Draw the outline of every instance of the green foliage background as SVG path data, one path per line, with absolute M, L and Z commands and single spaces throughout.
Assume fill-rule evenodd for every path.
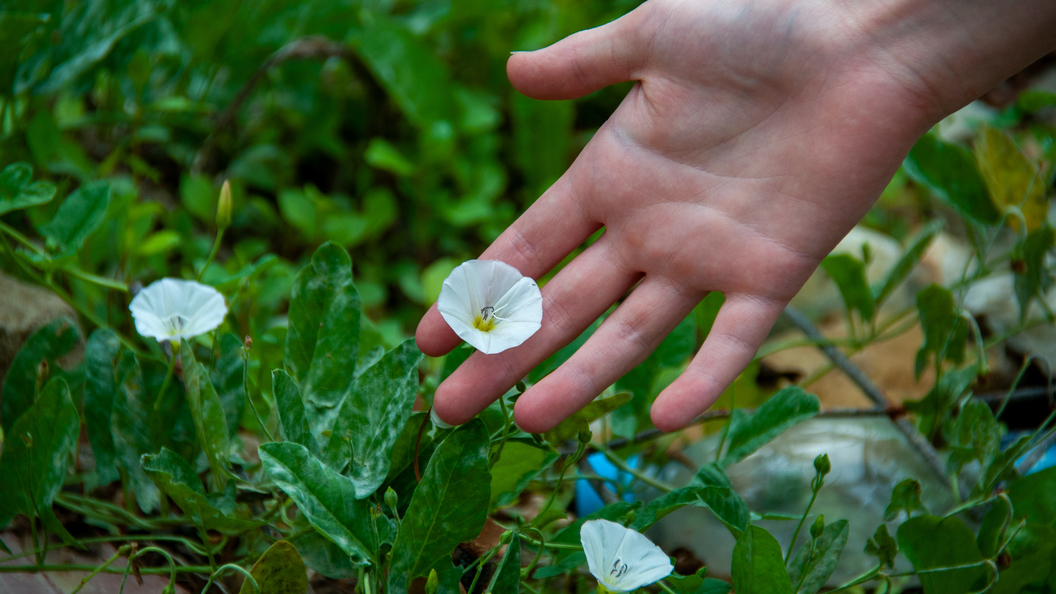
M 142 550 L 123 546 L 119 555 L 200 591 L 234 574 L 247 575 L 242 592 L 304 591 L 305 565 L 330 578 L 354 580 L 361 592 L 445 591 L 589 590 L 578 535 L 583 518 L 564 524 L 576 462 L 588 451 L 602 451 L 623 469 L 628 454 L 643 454 L 650 465 L 668 462 L 663 448 L 650 448 L 649 405 L 705 337 L 723 296 L 712 295 L 644 362 L 577 415 L 545 436 L 521 433 L 508 414 L 523 384 L 462 428 L 434 430 L 418 407 L 470 351 L 458 350 L 441 360 L 424 359 L 408 336 L 454 265 L 477 254 L 565 170 L 628 89 L 623 84 L 572 102 L 531 101 L 512 90 L 504 74 L 509 51 L 543 46 L 631 11 L 637 1 L 481 0 L 21 1 L 0 4 L 0 272 L 51 290 L 75 309 L 78 320 L 59 318 L 32 334 L 15 357 L 1 387 L 0 525 L 28 518 L 36 563 L 16 570 L 44 570 L 43 539 L 70 546 L 108 539 L 155 542 Z M 869 254 L 829 256 L 821 266 L 839 288 L 852 336 L 839 346 L 850 352 L 918 323 L 925 338 L 915 358 L 917 375 L 933 367 L 936 384 L 923 400 L 908 404 L 916 429 L 940 452 L 958 508 L 928 512 L 913 481 L 894 486 L 886 521 L 905 520 L 893 535 L 882 524 L 868 543 L 848 542 L 848 521 L 795 516 L 807 533 L 788 550 L 756 522 L 762 518 L 731 486 L 725 471 L 796 424 L 820 414 L 818 399 L 797 386 L 765 391 L 754 383 L 757 365 L 737 381 L 743 397 L 724 429 L 718 459 L 680 489 L 624 468 L 662 494 L 646 504 L 616 501 L 594 514 L 642 530 L 686 505 L 709 508 L 736 539 L 730 576 L 737 593 L 818 592 L 834 573 L 845 547 L 865 548 L 878 565 L 845 587 L 870 584 L 890 593 L 896 556 L 908 560 L 925 593 L 1054 591 L 1056 473 L 1051 469 L 1021 478 L 1014 462 L 1049 436 L 1048 424 L 1002 448 L 1003 423 L 970 392 L 987 370 L 986 350 L 1012 336 L 984 337 L 963 304 L 965 286 L 1011 270 L 1022 330 L 1053 322 L 1042 296 L 1053 286 L 1054 232 L 1048 217 L 1056 152 L 1052 94 L 1031 90 L 964 145 L 931 132 L 920 140 L 866 222 L 904 242 L 904 254 L 877 284 L 866 279 Z M 128 311 L 132 287 L 167 276 L 199 279 L 223 292 L 231 311 L 218 331 L 168 348 L 136 335 Z M 935 214 L 970 241 L 976 265 L 957 286 L 924 288 L 911 308 L 882 320 L 881 307 L 906 280 L 943 226 Z M 511 518 L 480 560 L 452 566 L 452 551 L 475 536 L 500 507 Z M 673 576 L 654 588 L 696 594 L 729 592 L 731 585 L 701 573 Z M 613 436 L 642 439 L 615 452 L 584 428 L 600 418 Z M 543 513 L 523 518 L 510 508 L 526 490 L 545 495 Z M 596 326 L 524 378 L 535 383 L 569 357 Z M 224 180 L 232 185 L 231 225 L 217 224 L 217 200 Z M 94 469 L 72 464 L 81 426 L 94 456 Z M 65 371 L 54 363 L 85 341 L 84 363 Z M 85 521 L 73 533 L 56 517 L 56 506 Z M 819 456 L 811 489 L 816 496 L 830 468 Z M 176 567 L 165 541 L 199 564 Z M 1013 238 L 1010 253 L 990 253 L 999 235 Z M 259 439 L 259 463 L 244 444 Z

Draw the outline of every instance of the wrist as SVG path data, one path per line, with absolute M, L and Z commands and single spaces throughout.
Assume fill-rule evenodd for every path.
M 1051 0 L 877 0 L 872 2 L 841 2 L 868 48 L 866 53 L 874 63 L 879 62 L 918 99 L 924 123 L 929 127 L 942 118 L 982 95 L 1004 80 L 1056 48 L 1056 3 Z

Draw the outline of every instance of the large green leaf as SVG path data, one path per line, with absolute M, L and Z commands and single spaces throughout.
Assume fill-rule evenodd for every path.
M 1056 245 L 1056 230 L 1047 224 L 1030 232 L 1022 243 L 1022 248 L 1016 250 L 1022 252 L 1022 260 L 1025 270 L 1018 270 L 1014 272 L 1014 289 L 1020 308 L 1020 316 L 1021 322 L 1025 322 L 1030 312 L 1029 303 L 1035 298 L 1043 298 L 1054 283 L 1053 275 L 1046 263 L 1048 255 Z
M 925 594 L 963 594 L 982 590 L 989 582 L 990 572 L 985 565 L 958 569 L 947 569 L 982 562 L 984 558 L 978 547 L 974 533 L 957 517 L 945 518 L 934 516 L 918 516 L 904 522 L 897 531 L 897 541 L 902 552 L 916 570 Z
M 490 506 L 504 506 L 512 504 L 530 482 L 546 470 L 558 459 L 559 455 L 554 450 L 541 448 L 533 444 L 519 441 L 509 440 L 505 444 L 498 459 L 491 469 L 491 499 Z
M 181 349 L 187 398 L 194 421 L 197 436 L 211 469 L 214 483 L 221 489 L 226 485 L 228 472 L 226 468 L 230 437 L 223 409 L 214 387 L 204 366 L 193 358 L 191 345 L 184 341 Z
M 74 322 L 68 318 L 62 317 L 38 329 L 27 339 L 13 359 L 5 377 L 0 402 L 0 418 L 4 432 L 9 432 L 17 420 L 33 404 L 38 386 L 38 375 L 41 364 L 46 362 L 52 368 L 55 364 L 55 360 L 62 357 L 72 349 L 80 339 L 80 334 Z
M 740 594 L 792 594 L 792 586 L 784 562 L 780 545 L 775 538 L 765 530 L 757 526 L 751 526 L 737 541 L 733 551 L 732 568 L 732 577 L 735 593 Z
M 219 341 L 220 355 L 213 364 L 210 373 L 210 377 L 223 411 L 229 435 L 233 435 L 237 432 L 246 404 L 246 388 L 244 384 L 245 362 L 243 358 L 243 341 L 233 334 L 228 333 L 221 336 Z
M 825 257 L 821 264 L 822 268 L 826 271 L 836 284 L 848 311 L 857 310 L 865 321 L 871 321 L 876 311 L 876 303 L 870 290 L 866 276 L 865 264 L 861 261 L 848 254 L 836 254 Z
M 296 383 L 286 372 L 280 369 L 272 371 L 272 382 L 280 424 L 286 441 L 301 444 L 314 453 L 319 452 L 320 448 L 318 441 L 311 435 L 305 413 L 304 404 Z
M 267 476 L 292 499 L 297 503 L 299 509 L 316 529 L 339 546 L 356 563 L 377 563 L 379 543 L 370 518 L 370 504 L 365 501 L 356 499 L 354 487 L 350 480 L 327 467 L 299 443 L 264 443 L 258 450 Z
M 119 358 L 115 374 L 119 386 L 114 398 L 111 419 L 117 466 L 141 510 L 148 514 L 159 506 L 160 492 L 152 480 L 147 476 L 140 463 L 141 455 L 156 452 L 151 435 L 151 428 L 154 421 L 153 406 L 157 395 L 149 392 L 144 384 L 141 366 L 132 353 L 126 351 Z M 177 392 L 175 384 L 168 389 Z
M 387 353 L 377 362 L 356 378 L 340 410 L 327 451 L 327 462 L 334 468 L 340 470 L 348 461 L 349 438 L 352 452 L 351 468 L 348 475 L 354 484 L 358 498 L 368 497 L 383 483 L 388 473 L 392 459 L 392 450 L 412 411 L 418 388 L 418 365 L 423 357 L 412 340 L 408 340 Z
M 200 480 L 192 467 L 178 455 L 163 447 L 158 455 L 143 455 L 141 462 L 143 469 L 162 491 L 172 499 L 196 526 L 233 535 L 261 526 L 262 522 L 231 517 L 217 508 L 206 495 Z
M 349 579 L 357 577 L 357 569 L 347 553 L 339 546 L 316 530 L 311 530 L 300 534 L 291 540 L 299 552 L 305 564 L 315 571 L 327 577 L 335 579 Z
M 351 385 L 358 354 L 358 339 L 360 327 L 360 300 L 352 281 L 351 261 L 346 251 L 338 246 L 328 243 L 320 247 L 313 256 L 311 263 L 298 273 L 292 292 L 286 341 L 286 366 L 291 375 L 299 384 L 312 434 L 318 435 L 325 430 L 330 430 L 345 396 Z
M 49 241 L 70 251 L 78 250 L 87 238 L 103 223 L 110 199 L 111 194 L 109 181 L 101 180 L 82 185 L 62 202 L 51 221 L 40 226 L 39 230 Z
M 917 141 L 904 162 L 904 169 L 913 180 L 929 189 L 940 198 L 948 202 L 964 215 L 978 222 L 993 225 L 1000 222 L 1000 214 L 990 200 L 983 180 L 976 166 L 972 154 L 960 146 L 942 141 L 934 133 L 927 133 Z
M 820 403 L 817 397 L 806 392 L 797 385 L 781 390 L 769 399 L 750 416 L 738 416 L 735 422 L 731 420 L 729 448 L 720 465 L 724 468 L 743 459 L 791 427 L 818 414 L 820 410 Z
M 797 593 L 814 594 L 820 590 L 836 570 L 847 542 L 849 529 L 847 520 L 840 520 L 825 527 L 820 536 L 803 545 L 792 559 L 789 566 L 789 576 Z
M 15 514 L 21 513 L 31 517 L 53 518 L 50 505 L 63 485 L 67 470 L 67 464 L 79 433 L 79 418 L 66 384 L 60 379 L 54 379 L 44 388 L 36 401 L 15 423 L 10 432 L 7 432 L 0 464 L 0 526 L 6 526 Z
M 448 557 L 459 543 L 471 540 L 478 535 L 483 527 L 488 511 L 490 476 L 488 469 L 489 437 L 481 421 L 474 420 L 455 430 L 438 448 L 431 458 L 403 519 L 393 549 L 388 581 L 388 591 L 392 594 L 407 592 L 410 580 L 428 575 L 429 570 L 441 559 Z
M 49 202 L 53 199 L 56 189 L 52 183 L 45 181 L 31 182 L 32 174 L 32 168 L 28 163 L 18 162 L 7 166 L 0 174 L 0 215 L 10 212 Z M 8 22 L 10 15 L 0 14 L 0 38 L 2 38 L 4 25 Z M 0 96 L 10 90 L 0 89 Z M 0 65 L 1 70 L 5 65 Z
M 257 583 L 259 591 L 254 590 L 253 586 L 248 579 L 244 581 L 238 594 L 304 594 L 308 588 L 308 578 L 305 565 L 296 548 L 285 540 L 280 540 L 271 546 L 252 567 L 250 573 Z
M 92 333 L 85 348 L 85 381 L 83 411 L 85 428 L 94 456 L 97 484 L 104 485 L 120 478 L 111 422 L 114 400 L 119 388 L 115 372 L 115 366 L 120 348 L 120 343 L 115 333 L 108 329 L 99 329 Z

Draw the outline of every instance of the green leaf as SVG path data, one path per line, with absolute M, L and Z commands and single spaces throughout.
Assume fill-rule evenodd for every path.
M 820 403 L 817 397 L 806 392 L 797 386 L 793 386 L 781 390 L 765 402 L 750 416 L 744 417 L 730 427 L 730 446 L 720 464 L 724 468 L 743 459 L 791 427 L 818 414 L 820 410 Z
M 1049 91 L 1038 89 L 1025 89 L 1018 94 L 1017 101 L 1017 106 L 1024 111 L 1030 113 L 1034 113 L 1044 109 L 1056 106 L 1056 93 Z
M 157 487 L 141 467 L 140 455 L 153 453 L 155 449 L 151 438 L 152 414 L 156 394 L 150 393 L 145 387 L 140 364 L 132 353 L 126 352 L 120 355 L 115 374 L 118 382 L 118 388 L 113 401 L 111 424 L 118 468 L 123 474 L 123 481 L 130 487 L 141 510 L 145 515 L 157 508 L 160 502 L 160 493 Z M 176 385 L 171 385 L 168 389 L 177 393 Z
M 203 365 L 194 359 L 191 345 L 184 340 L 181 349 L 187 398 L 193 418 L 199 442 L 206 455 L 212 474 L 214 483 L 222 489 L 226 485 L 227 477 L 226 461 L 229 445 L 229 435 L 223 409 L 214 387 Z
M 49 241 L 70 251 L 78 250 L 84 242 L 104 221 L 111 194 L 109 181 L 101 180 L 82 185 L 65 199 L 50 222 L 40 226 L 39 230 Z
M 586 554 L 582 551 L 574 551 L 561 557 L 557 560 L 549 565 L 539 568 L 530 576 L 534 579 L 544 579 L 567 573 L 577 568 L 587 564 Z
M 522 441 L 510 440 L 505 443 L 499 458 L 491 469 L 491 500 L 488 507 L 503 507 L 512 504 L 530 482 L 543 473 L 558 459 L 559 455 L 551 449 L 544 449 Z
M 349 556 L 340 547 L 317 531 L 311 530 L 292 540 L 307 566 L 324 576 L 335 579 L 348 579 L 355 578 L 358 573 Z
M 983 472 L 979 474 L 978 480 L 986 480 L 989 467 L 1001 453 L 1001 444 L 1002 430 L 986 402 L 972 399 L 965 403 L 955 420 L 944 424 L 942 432 L 950 447 L 950 455 L 947 462 L 948 472 L 954 476 L 959 475 L 964 466 L 975 460 L 980 462 Z
M 36 396 L 39 371 L 42 363 L 47 363 L 49 369 L 55 369 L 55 361 L 71 351 L 80 339 L 80 334 L 75 323 L 69 318 L 61 317 L 40 328 L 30 335 L 12 360 L 5 377 L 0 398 L 0 418 L 5 433 L 9 433 L 19 417 L 30 408 Z
M 876 304 L 881 305 L 899 285 L 905 281 L 916 266 L 931 243 L 933 239 L 942 228 L 942 221 L 933 221 L 922 228 L 909 242 L 898 261 L 888 272 L 882 284 L 873 292 Z
M 1008 501 L 1002 497 L 994 498 L 993 503 L 984 516 L 977 535 L 976 541 L 982 554 L 986 557 L 991 558 L 997 555 L 1005 537 L 1006 527 L 1011 525 L 1013 517 L 1013 510 Z
M 1001 215 L 990 200 L 983 180 L 970 153 L 962 147 L 942 141 L 934 134 L 929 132 L 920 138 L 911 150 L 903 165 L 905 171 L 913 180 L 929 189 L 937 196 L 950 204 L 962 214 L 980 223 L 994 225 L 1000 223 Z
M 876 311 L 876 304 L 868 284 L 864 263 L 848 254 L 837 254 L 828 256 L 822 261 L 821 265 L 837 285 L 848 311 L 857 310 L 865 321 L 872 321 Z
M 47 384 L 36 401 L 14 424 L 11 431 L 7 432 L 0 464 L 0 526 L 6 526 L 15 514 L 21 513 L 31 518 L 40 517 L 50 513 L 51 504 L 63 485 L 67 472 L 67 464 L 79 433 L 79 417 L 65 382 L 57 378 Z
M 687 505 L 703 506 L 708 508 L 728 527 L 736 539 L 746 529 L 750 522 L 750 513 L 746 504 L 739 494 L 724 486 L 706 486 L 692 485 L 671 491 L 651 501 L 636 517 L 630 528 L 642 533 L 663 517 Z
M 1051 467 L 1029 475 L 1011 483 L 1008 494 L 1013 506 L 1016 519 L 1026 518 L 1028 523 L 1052 527 L 1056 527 L 1056 467 Z
M 884 522 L 893 522 L 901 511 L 905 511 L 908 517 L 912 517 L 913 512 L 928 513 L 928 509 L 922 502 L 920 498 L 921 492 L 921 485 L 916 479 L 905 479 L 893 487 L 892 491 L 891 500 L 884 513 Z
M 958 364 L 964 360 L 964 354 L 967 341 L 967 322 L 957 314 L 952 293 L 943 287 L 933 284 L 917 293 L 917 306 L 925 341 L 917 356 L 915 372 L 918 378 L 926 366 L 929 353 L 942 360 L 948 360 Z
M 243 356 L 243 341 L 233 334 L 225 333 L 220 338 L 219 345 L 220 355 L 213 364 L 210 373 L 210 380 L 214 387 L 222 409 L 227 427 L 228 435 L 232 436 L 236 434 L 246 406 L 245 363 Z
M 650 423 L 649 414 L 650 404 L 656 396 L 667 384 L 661 384 L 660 380 L 665 370 L 681 366 L 693 353 L 696 343 L 696 318 L 691 314 L 681 322 L 676 327 L 644 361 L 620 378 L 615 385 L 617 392 L 628 391 L 633 395 L 629 404 L 618 408 L 612 413 L 611 424 L 613 432 L 617 435 L 628 438 L 633 437 L 641 425 Z
M 355 487 L 357 495 L 361 499 L 370 496 L 384 481 L 390 469 L 393 447 L 411 414 L 418 387 L 418 366 L 423 356 L 416 346 L 412 338 L 385 354 L 381 359 L 356 378 L 341 407 L 329 444 L 325 461 L 338 471 L 348 462 L 348 439 L 351 438 L 352 458 L 349 476 Z
M 85 428 L 94 455 L 97 485 L 105 485 L 120 478 L 111 422 L 114 400 L 119 388 L 115 374 L 115 366 L 120 348 L 120 343 L 115 333 L 108 329 L 98 329 L 90 336 L 85 349 L 85 381 L 83 411 Z
M 305 565 L 296 548 L 284 539 L 276 542 L 256 561 L 250 572 L 260 589 L 258 593 L 248 579 L 244 581 L 238 594 L 304 594 L 308 588 L 308 579 Z
M 781 548 L 777 540 L 765 530 L 757 526 L 751 526 L 737 541 L 733 551 L 732 568 L 732 576 L 734 591 L 738 594 L 792 594 L 792 585 L 784 564 Z
M 511 89 L 509 101 L 512 119 L 514 161 L 525 180 L 525 190 L 532 199 L 541 194 L 562 175 L 571 163 L 573 152 L 573 134 L 576 115 L 576 108 L 571 102 L 557 101 L 540 101 L 528 98 Z
M 1056 582 L 1056 570 L 1053 562 L 1056 551 L 1056 531 L 1049 527 L 1029 524 L 1016 530 L 1006 550 L 1008 554 L 1003 560 L 1012 560 L 1007 566 L 1001 567 L 1000 580 L 989 592 L 993 594 L 1018 594 L 1040 592 L 1051 592 Z
M 313 238 L 316 233 L 317 210 L 315 204 L 307 192 L 292 188 L 286 188 L 279 192 L 278 199 L 278 204 L 284 218 L 294 227 L 300 231 L 308 238 Z
M 797 584 L 796 593 L 814 594 L 821 589 L 836 570 L 847 542 L 849 529 L 847 520 L 840 520 L 827 526 L 819 537 L 801 547 L 791 561 L 789 568 L 789 574 L 792 584 Z
M 344 397 L 351 385 L 358 356 L 358 339 L 360 327 L 360 300 L 352 281 L 351 260 L 344 249 L 329 243 L 320 247 L 313 256 L 311 264 L 298 273 L 291 296 L 286 343 L 286 367 L 299 385 L 312 435 L 331 429 Z
M 453 431 L 434 453 L 412 498 L 402 521 L 393 549 L 388 581 L 388 592 L 395 594 L 406 592 L 411 579 L 426 576 L 430 568 L 439 560 L 450 556 L 457 544 L 474 539 L 483 528 L 488 509 L 490 477 L 488 469 L 489 437 L 481 421 L 474 420 Z
M 546 440 L 552 444 L 559 445 L 574 437 L 591 422 L 618 408 L 630 400 L 633 395 L 627 392 L 621 392 L 607 398 L 598 399 L 593 401 L 563 421 L 556 427 L 545 434 Z
M 1009 136 L 991 127 L 982 126 L 973 147 L 976 160 L 991 199 L 1000 212 L 1012 206 L 1019 208 L 1025 220 L 1028 231 L 1034 231 L 1045 223 L 1048 212 L 1048 201 L 1045 196 L 1046 186 L 1040 170 L 1027 159 Z M 1020 223 L 1016 216 L 1010 219 L 1011 227 L 1020 230 Z
M 413 36 L 404 26 L 375 12 L 371 23 L 363 29 L 362 33 L 352 39 L 353 50 L 357 53 L 378 81 L 413 124 L 422 128 L 434 121 L 441 120 L 453 121 L 455 113 L 451 82 L 446 68 L 432 49 Z
M 1040 228 L 1030 232 L 1022 243 L 1021 253 L 1024 271 L 1014 271 L 1014 288 L 1020 308 L 1020 320 L 1025 322 L 1029 313 L 1030 302 L 1035 298 L 1042 298 L 1054 284 L 1053 277 L 1046 265 L 1046 256 L 1056 245 L 1056 230 L 1046 224 Z
M 372 528 L 369 503 L 355 498 L 355 492 L 351 481 L 327 467 L 299 443 L 264 443 L 258 450 L 267 476 L 292 499 L 297 503 L 299 509 L 316 529 L 336 544 L 353 559 L 354 564 L 377 563 L 379 542 Z
M 514 537 L 509 544 L 486 590 L 494 594 L 519 594 L 520 586 L 521 555 L 519 538 Z
M 919 516 L 902 523 L 897 532 L 897 541 L 902 552 L 916 570 L 925 594 L 963 594 L 981 590 L 988 584 L 990 572 L 984 565 L 960 569 L 946 569 L 981 562 L 985 559 L 979 550 L 973 533 L 959 518 L 943 518 L 935 516 Z
M 163 492 L 169 496 L 190 519 L 192 523 L 207 530 L 214 530 L 231 535 L 235 535 L 261 526 L 262 522 L 231 517 L 218 509 L 205 494 L 202 484 L 194 470 L 183 458 L 166 448 L 162 448 L 158 455 L 144 455 L 140 461 L 144 470 Z
M 23 47 L 23 41 L 27 36 L 49 20 L 50 15 L 16 12 L 7 7 L 4 12 L 0 14 L 0 47 L 8 48 L 9 58 L 0 62 L 0 96 L 13 97 L 15 93 L 13 89 L 16 74 L 19 64 L 18 55 Z M 0 206 L 0 213 L 2 213 L 2 206 Z
M 364 155 L 365 161 L 372 167 L 390 172 L 400 176 L 408 176 L 414 173 L 415 165 L 411 162 L 393 145 L 383 138 L 375 137 L 370 140 Z
M 297 443 L 307 448 L 311 451 L 317 452 L 321 449 L 317 440 L 311 435 L 305 413 L 304 404 L 295 381 L 284 371 L 276 368 L 272 373 L 272 382 L 280 424 L 286 441 Z
M 898 552 L 898 545 L 894 538 L 890 536 L 886 524 L 880 524 L 872 538 L 868 540 L 864 550 L 865 554 L 876 556 L 882 566 L 893 569 L 895 558 Z
M 0 215 L 16 210 L 20 210 L 33 206 L 50 202 L 54 197 L 56 189 L 52 183 L 44 181 L 31 182 L 32 174 L 32 166 L 23 162 L 18 162 L 7 166 L 0 174 Z M 0 14 L 0 38 L 2 38 L 2 27 L 8 15 Z

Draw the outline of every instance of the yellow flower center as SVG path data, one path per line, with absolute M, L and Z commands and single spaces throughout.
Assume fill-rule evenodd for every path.
M 494 328 L 496 321 L 494 314 L 494 307 L 488 306 L 482 308 L 480 314 L 475 317 L 474 323 L 474 327 L 483 332 L 489 332 Z

